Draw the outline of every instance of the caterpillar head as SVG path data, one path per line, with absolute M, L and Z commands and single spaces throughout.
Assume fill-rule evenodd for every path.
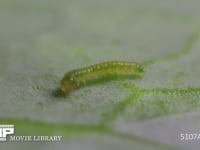
M 65 93 L 69 93 L 74 90 L 77 86 L 77 83 L 75 78 L 74 77 L 66 76 L 61 80 L 61 88 L 60 86 L 62 92 L 63 91 Z

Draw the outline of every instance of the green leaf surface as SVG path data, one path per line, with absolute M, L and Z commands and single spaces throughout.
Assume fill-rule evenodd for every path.
M 96 150 L 147 149 L 184 149 L 197 150 L 200 145 L 198 140 L 188 141 L 181 141 L 180 133 L 200 133 L 200 110 L 200 82 L 199 78 L 200 70 L 199 66 L 200 62 L 200 31 L 199 8 L 200 2 L 196 0 L 170 0 L 166 1 L 156 0 L 136 0 L 132 1 L 106 0 L 99 1 L 91 0 L 76 0 L 72 1 L 56 0 L 0 0 L 0 7 L 0 124 L 15 124 L 16 135 L 63 135 L 62 144 L 58 143 L 0 143 L 0 149 L 31 149 L 56 149 Z M 111 81 L 84 87 L 76 90 L 66 97 L 56 94 L 61 80 L 65 73 L 70 70 L 110 60 L 116 60 L 135 61 L 140 63 L 144 66 L 145 72 L 144 78 L 135 80 L 125 79 Z

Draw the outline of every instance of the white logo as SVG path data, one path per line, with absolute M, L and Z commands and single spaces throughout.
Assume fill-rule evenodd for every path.
M 14 125 L 0 125 L 0 141 L 4 141 L 8 140 L 6 139 L 7 135 L 14 134 Z
M 38 136 L 34 135 L 36 136 L 26 135 L 11 135 L 14 134 L 14 125 L 0 125 L 0 142 L 3 141 L 17 142 L 21 141 L 34 142 L 60 142 L 62 140 L 62 136 L 58 136 L 54 135 L 51 136 L 43 135 Z

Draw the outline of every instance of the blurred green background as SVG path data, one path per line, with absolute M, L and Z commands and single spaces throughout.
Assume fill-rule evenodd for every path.
M 200 144 L 198 140 L 186 141 L 181 141 L 180 133 L 200 133 L 200 82 L 199 78 L 200 50 L 200 2 L 196 0 L 170 0 L 166 1 L 154 0 L 78 0 L 0 0 L 0 124 L 15 124 L 15 135 L 62 135 L 64 138 L 62 142 L 46 143 L 32 143 L 24 142 L 16 143 L 8 142 L 0 143 L 1 149 L 46 149 L 92 150 L 151 149 L 186 149 L 195 150 L 199 148 Z M 66 97 L 56 96 L 55 91 L 59 86 L 60 80 L 67 71 L 88 65 L 111 60 L 137 61 L 144 65 L 145 75 L 143 79 L 139 80 L 122 79 L 121 81 L 112 81 L 82 88 L 75 91 Z

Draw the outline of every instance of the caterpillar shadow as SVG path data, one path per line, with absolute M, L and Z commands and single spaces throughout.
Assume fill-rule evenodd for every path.
M 108 76 L 103 76 L 100 78 L 96 78 L 88 81 L 84 84 L 83 84 L 79 87 L 74 90 L 82 88 L 85 86 L 93 86 L 97 84 L 103 84 L 103 83 L 115 81 L 125 79 L 140 79 L 141 77 L 142 76 L 132 75 L 119 75 L 121 76 L 114 75 L 116 76 L 112 75 L 106 75 Z M 60 88 L 56 88 L 56 89 L 52 91 L 52 96 L 57 97 L 64 98 L 62 97 L 66 97 L 71 93 L 64 93 L 63 90 L 62 92 Z M 73 90 L 72 92 L 74 92 Z

